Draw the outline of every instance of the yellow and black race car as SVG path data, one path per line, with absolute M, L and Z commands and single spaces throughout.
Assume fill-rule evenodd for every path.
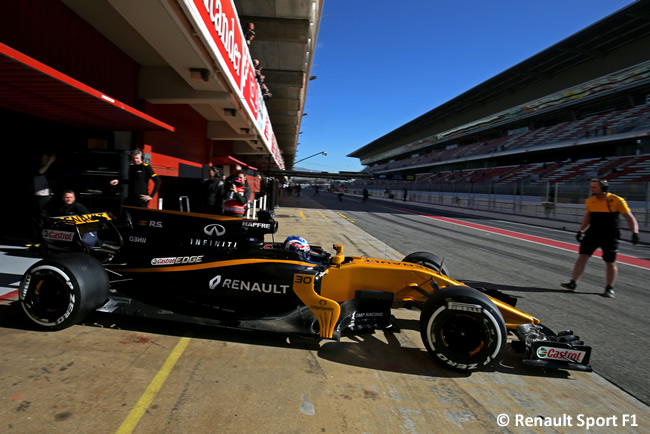
M 269 213 L 261 212 L 258 219 L 249 219 L 128 207 L 128 216 L 119 220 L 107 213 L 51 218 L 43 231 L 43 237 L 52 255 L 30 267 L 20 283 L 19 296 L 24 311 L 33 322 L 47 329 L 61 329 L 81 322 L 91 311 L 126 312 L 137 303 L 201 323 L 337 340 L 342 334 L 393 327 L 392 308 L 420 309 L 420 333 L 425 346 L 434 359 L 450 368 L 469 371 L 487 367 L 503 358 L 509 334 L 513 335 L 512 343 L 523 351 L 523 363 L 534 366 L 591 371 L 589 364 L 591 349 L 569 330 L 555 334 L 541 324 L 538 319 L 514 307 L 515 299 L 499 291 L 473 288 L 451 278 L 446 267 L 436 255 L 424 252 L 413 253 L 399 261 L 344 255 L 342 246 L 335 244 L 333 254 L 318 246 L 299 245 L 303 240 L 290 240 L 286 243 L 266 242 L 263 236 L 277 232 L 277 223 Z M 96 236 L 98 242 L 90 244 L 85 241 L 89 232 Z

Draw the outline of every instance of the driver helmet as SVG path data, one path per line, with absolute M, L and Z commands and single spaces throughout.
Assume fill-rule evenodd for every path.
M 310 251 L 310 247 L 307 241 L 303 237 L 297 236 L 290 236 L 286 238 L 283 244 L 283 249 L 290 251 L 298 252 L 302 256 L 306 258 Z

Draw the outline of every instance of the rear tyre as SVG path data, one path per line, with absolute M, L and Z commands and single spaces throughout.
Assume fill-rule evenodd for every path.
M 77 253 L 69 253 L 55 256 L 39 261 L 27 270 L 22 279 L 19 290 L 19 299 L 24 311 L 29 319 L 38 325 L 51 330 L 63 329 L 82 321 L 88 314 L 105 303 L 108 298 L 109 283 L 107 274 L 104 268 L 98 260 L 88 255 Z
M 425 346 L 434 359 L 445 366 L 456 370 L 469 371 L 485 368 L 502 359 L 504 353 L 507 339 L 507 331 L 503 317 L 498 309 L 487 296 L 472 288 L 461 286 L 445 288 L 430 298 L 424 305 L 420 319 L 421 336 Z
M 403 259 L 402 262 L 408 262 L 418 264 L 434 270 L 444 275 L 449 277 L 448 269 L 441 259 L 437 256 L 431 253 L 427 252 L 416 252 L 410 254 Z

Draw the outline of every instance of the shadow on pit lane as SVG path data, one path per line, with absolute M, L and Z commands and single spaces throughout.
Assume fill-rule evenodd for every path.
M 349 211 L 361 212 L 368 211 L 375 213 L 404 214 L 405 210 L 434 215 L 452 217 L 462 216 L 474 220 L 487 220 L 490 218 L 469 214 L 463 214 L 462 211 L 455 212 L 432 208 L 436 204 L 427 204 L 409 201 L 377 199 L 369 198 L 368 202 L 363 202 L 361 196 L 351 195 L 345 195 L 342 201 L 339 201 L 335 193 L 322 192 L 319 196 L 314 196 L 310 191 L 306 196 L 303 191 L 300 197 L 293 196 L 282 196 L 279 200 L 279 207 L 275 209 L 275 214 L 279 216 L 283 215 L 282 208 L 286 207 L 308 209 L 327 209 L 344 212 Z
M 42 259 L 45 255 L 44 249 L 38 248 L 25 248 L 27 247 L 17 245 L 15 246 L 3 245 L 5 246 L 0 247 L 0 252 L 4 253 L 3 256 L 7 256 L 25 258 Z
M 0 273 L 0 287 L 9 288 L 13 288 L 18 289 L 18 284 L 21 280 L 23 276 L 22 274 Z
M 167 320 L 94 312 L 81 324 L 74 327 L 102 328 L 114 330 L 155 334 L 205 340 L 218 342 L 223 341 L 250 345 L 269 346 L 290 350 L 309 351 L 316 353 L 319 358 L 340 364 L 368 369 L 436 378 L 466 378 L 472 374 L 467 372 L 448 369 L 434 361 L 419 341 L 411 343 L 416 347 L 402 347 L 397 333 L 402 329 L 419 330 L 419 322 L 415 320 L 396 319 L 396 332 L 378 331 L 359 334 L 345 334 L 341 341 L 321 341 L 304 337 L 290 337 L 276 333 L 243 330 L 218 326 L 211 326 L 183 323 Z M 568 371 L 546 370 L 526 366 L 521 363 L 521 355 L 508 346 L 504 358 L 499 365 L 482 371 L 513 375 L 558 378 L 569 378 Z M 55 339 L 56 332 L 42 330 L 26 318 L 18 302 L 0 304 L 0 328 L 48 333 L 47 339 Z
M 319 357 L 333 362 L 370 369 L 433 377 L 460 378 L 469 377 L 471 373 L 464 371 L 455 371 L 447 368 L 433 360 L 424 347 L 420 340 L 413 342 L 418 348 L 409 347 L 405 348 L 401 347 L 400 340 L 393 332 L 385 331 L 378 331 L 373 333 L 359 334 L 353 336 L 345 335 L 350 341 L 335 342 L 329 341 L 325 342 L 318 353 Z M 482 370 L 482 372 L 497 372 L 503 374 L 564 379 L 570 376 L 569 372 L 562 370 L 549 370 L 527 366 L 522 363 L 522 354 L 515 351 L 508 344 L 504 357 L 498 365 Z M 401 329 L 407 329 L 419 331 L 419 320 L 395 319 L 396 333 Z M 381 339 L 379 334 L 383 334 L 386 342 Z
M 510 293 L 560 293 L 582 295 L 588 295 L 602 297 L 601 293 L 581 291 L 571 291 L 561 288 L 552 288 L 530 287 L 512 286 L 476 281 L 466 280 L 462 280 L 462 283 L 474 288 L 497 289 L 509 295 L 513 295 Z M 522 298 L 522 296 L 512 296 L 516 299 Z

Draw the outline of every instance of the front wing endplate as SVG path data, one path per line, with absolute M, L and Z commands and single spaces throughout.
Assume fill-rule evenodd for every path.
M 320 337 L 330 339 L 332 338 L 337 323 L 340 316 L 341 308 L 339 304 L 335 301 L 321 296 L 316 293 L 314 287 L 314 282 L 315 276 L 308 274 L 295 274 L 293 282 L 293 291 L 303 302 L 307 306 L 317 319 L 320 327 Z

